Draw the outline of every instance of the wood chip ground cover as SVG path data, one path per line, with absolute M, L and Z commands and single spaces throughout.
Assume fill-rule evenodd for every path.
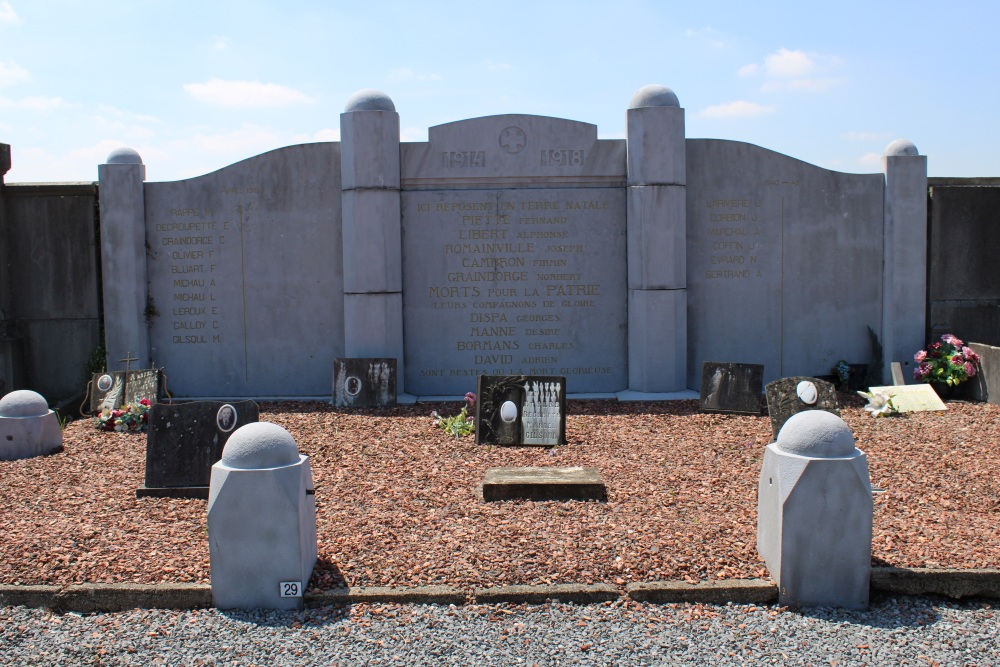
M 764 565 L 755 551 L 756 485 L 771 426 L 766 416 L 699 414 L 696 401 L 657 403 L 569 401 L 566 446 L 550 449 L 476 446 L 472 437 L 455 439 L 432 426 L 431 409 L 454 414 L 461 405 L 422 405 L 349 412 L 321 403 L 262 403 L 260 419 L 284 426 L 311 460 L 317 499 L 319 559 L 310 587 L 315 592 L 343 586 L 411 586 L 446 584 L 468 589 L 512 584 L 605 583 L 767 577 Z M 23 584 L 210 582 L 205 501 L 134 497 L 144 480 L 145 435 L 99 432 L 88 419 L 70 423 L 64 433 L 65 451 L 41 458 L 0 462 L 0 584 Z M 875 495 L 873 564 L 964 569 L 1000 567 L 1000 406 L 951 402 L 948 411 L 884 419 L 871 419 L 852 396 L 841 394 L 842 414 L 868 458 Z M 487 468 L 503 466 L 582 466 L 599 468 L 608 490 L 608 502 L 482 502 L 480 487 Z

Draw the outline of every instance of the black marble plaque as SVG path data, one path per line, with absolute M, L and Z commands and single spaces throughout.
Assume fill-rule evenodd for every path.
M 812 377 L 797 376 L 779 379 L 768 383 L 765 388 L 768 410 L 772 425 L 772 439 L 776 439 L 781 428 L 790 417 L 800 412 L 811 410 L 824 410 L 840 417 L 835 388 L 832 383 Z M 802 400 L 799 395 L 799 383 L 811 383 L 815 389 L 815 403 L 810 403 Z M 805 391 L 803 395 L 809 398 L 809 392 Z
M 395 358 L 336 358 L 334 365 L 333 393 L 335 406 L 352 408 L 385 407 L 395 406 L 397 401 L 396 386 L 397 363 Z
M 138 496 L 207 497 L 212 465 L 221 458 L 222 451 L 230 435 L 241 425 L 259 421 L 259 408 L 254 401 L 245 400 L 232 402 L 218 401 L 197 401 L 174 403 L 156 403 L 150 411 L 147 439 L 145 486 L 137 491 Z
M 759 364 L 707 362 L 703 362 L 699 408 L 703 412 L 760 415 L 764 366 Z
M 566 380 L 561 376 L 500 376 L 480 375 L 477 381 L 476 426 L 476 444 L 551 446 L 565 444 Z
M 149 369 L 128 371 L 126 374 L 124 403 L 134 405 L 142 399 L 147 399 L 152 403 L 156 403 L 159 392 L 160 370 L 155 369 Z

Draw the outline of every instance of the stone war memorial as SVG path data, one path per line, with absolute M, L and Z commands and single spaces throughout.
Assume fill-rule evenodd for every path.
M 110 360 L 132 351 L 141 366 L 165 368 L 175 396 L 236 399 L 329 396 L 336 358 L 396 359 L 399 395 L 454 396 L 472 390 L 479 375 L 565 376 L 568 394 L 669 393 L 699 388 L 704 361 L 763 365 L 763 382 L 789 376 L 826 375 L 839 359 L 872 362 L 871 327 L 881 343 L 884 369 L 923 346 L 926 269 L 926 160 L 908 140 L 893 141 L 884 152 L 882 173 L 856 175 L 830 171 L 746 142 L 685 137 L 685 111 L 670 88 L 653 84 L 637 90 L 626 110 L 626 139 L 599 139 L 595 124 L 520 113 L 460 120 L 429 128 L 427 142 L 400 142 L 400 115 L 386 94 L 368 89 L 351 96 L 341 117 L 341 141 L 281 147 L 202 176 L 176 182 L 146 182 L 142 159 L 133 149 L 116 149 L 99 168 L 106 344 Z

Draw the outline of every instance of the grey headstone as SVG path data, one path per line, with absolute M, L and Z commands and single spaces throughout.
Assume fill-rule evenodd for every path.
M 223 401 L 196 401 L 180 403 L 156 403 L 150 411 L 147 439 L 145 485 L 137 491 L 137 496 L 196 497 L 207 498 L 212 466 L 221 458 L 224 447 L 230 436 L 239 426 L 259 421 L 259 407 L 255 402 L 247 400 L 228 403 Z M 222 409 L 231 405 L 232 411 Z
M 90 412 L 94 415 L 105 409 L 116 409 L 121 406 L 124 400 L 125 371 L 114 371 L 112 372 L 93 373 L 91 388 Z
M 396 405 L 396 359 L 392 358 L 337 358 L 334 363 L 334 382 L 333 386 L 334 404 L 338 407 L 360 408 L 369 407 L 387 407 Z
M 701 390 L 699 409 L 703 412 L 760 415 L 764 366 L 757 364 L 723 363 L 705 361 L 702 367 Z
M 772 438 L 777 439 L 778 434 L 784 424 L 791 416 L 807 410 L 822 410 L 840 416 L 835 388 L 832 383 L 812 377 L 798 376 L 779 379 L 768 383 L 765 388 L 768 410 L 772 425 Z M 799 387 L 801 383 L 812 383 L 816 391 L 816 400 L 812 404 L 803 401 L 799 395 Z
M 893 385 L 898 386 L 902 386 L 906 384 L 905 378 L 903 373 L 901 364 L 898 362 L 891 362 L 891 370 Z
M 996 347 L 979 343 L 969 342 L 968 346 L 980 356 L 980 367 L 977 375 L 967 381 L 968 386 L 968 394 L 970 398 L 996 405 L 1000 404 L 1000 347 Z
M 555 446 L 565 444 L 566 391 L 566 378 L 557 376 L 482 376 L 478 377 L 476 412 L 476 444 Z

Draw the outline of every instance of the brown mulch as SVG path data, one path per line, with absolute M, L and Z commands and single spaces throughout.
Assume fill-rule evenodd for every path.
M 316 487 L 319 559 L 311 584 L 314 591 L 341 586 L 408 586 L 448 584 L 466 588 L 516 584 L 597 583 L 767 577 L 755 547 L 756 488 L 764 446 L 771 440 L 768 417 L 699 414 L 696 400 L 660 403 L 569 402 L 566 446 L 550 449 L 476 446 L 472 437 L 456 439 L 431 426 L 431 409 L 454 415 L 460 405 L 426 405 L 348 412 L 320 403 L 262 403 L 261 418 L 287 428 L 310 459 Z M 144 481 L 145 435 L 98 432 L 88 419 L 70 423 L 64 433 L 65 451 L 41 458 L 0 462 L 0 584 L 26 584 L 210 582 L 205 500 L 137 499 L 134 492 Z M 868 458 L 873 486 L 886 490 L 875 495 L 873 564 L 944 568 L 1000 568 L 1000 406 L 951 402 L 947 412 L 927 412 L 886 419 L 869 418 L 855 397 L 841 393 L 842 414 Z M 599 468 L 608 491 L 608 502 L 482 502 L 480 486 L 487 468 L 502 466 L 583 466 Z

